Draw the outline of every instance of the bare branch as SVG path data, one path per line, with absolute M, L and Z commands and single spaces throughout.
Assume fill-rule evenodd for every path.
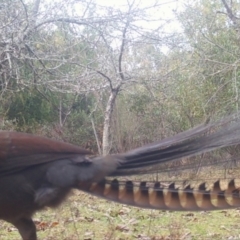
M 222 2 L 224 6 L 227 11 L 227 14 L 229 18 L 230 18 L 234 25 L 236 25 L 237 24 L 237 20 L 240 19 L 236 17 L 233 13 L 231 9 L 225 0 L 222 0 Z

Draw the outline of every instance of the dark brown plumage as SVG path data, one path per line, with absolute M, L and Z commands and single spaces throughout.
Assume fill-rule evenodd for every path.
M 0 219 L 7 221 L 16 226 L 24 240 L 37 240 L 35 226 L 32 220 L 32 214 L 46 206 L 56 207 L 65 199 L 71 189 L 75 188 L 110 200 L 145 208 L 180 210 L 209 210 L 235 207 L 240 205 L 238 194 L 238 188 L 234 180 L 229 182 L 223 190 L 219 181 L 215 182 L 210 190 L 203 183 L 196 187 L 186 186 L 180 188 L 173 184 L 164 187 L 159 183 L 137 183 L 129 181 L 122 182 L 106 179 L 106 177 L 127 176 L 136 174 L 157 172 L 161 163 L 210 151 L 215 149 L 240 143 L 240 125 L 239 121 L 232 122 L 232 118 L 213 124 L 204 125 L 187 131 L 170 138 L 121 154 L 102 156 L 94 156 L 88 151 L 70 144 L 28 134 L 12 132 L 0 132 Z

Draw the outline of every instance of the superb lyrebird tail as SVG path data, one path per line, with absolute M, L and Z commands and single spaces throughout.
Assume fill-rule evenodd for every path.
M 184 186 L 178 182 L 167 185 L 160 182 L 150 182 L 118 181 L 117 179 L 111 180 L 104 179 L 103 181 L 95 183 L 83 183 L 79 184 L 79 189 L 96 196 L 120 203 L 121 203 L 138 207 L 163 210 L 186 211 L 200 211 L 213 210 L 228 209 L 240 207 L 240 181 L 236 179 L 228 180 L 217 180 L 211 184 L 206 182 L 198 183 L 195 187 L 190 184 Z
M 235 115 L 215 123 L 203 125 L 197 127 L 181 133 L 169 138 L 164 139 L 141 147 L 122 154 L 115 155 L 111 155 L 111 159 L 123 159 L 115 171 L 109 174 L 112 176 L 124 176 L 157 172 L 162 169 L 163 163 L 166 163 L 183 158 L 188 158 L 192 156 L 197 156 L 203 153 L 207 153 L 213 151 L 213 150 L 240 144 L 240 121 Z M 237 155 L 235 158 L 239 158 Z M 207 166 L 209 164 L 205 162 Z

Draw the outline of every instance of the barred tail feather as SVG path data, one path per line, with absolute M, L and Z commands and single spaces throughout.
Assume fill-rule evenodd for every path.
M 205 182 L 193 187 L 189 185 L 182 188 L 173 183 L 167 186 L 162 185 L 160 182 L 151 183 L 147 182 L 143 182 L 137 183 L 130 181 L 121 182 L 116 179 L 110 181 L 105 179 L 103 181 L 95 183 L 88 183 L 84 182 L 80 183 L 78 189 L 82 190 L 93 195 L 112 201 L 137 207 L 155 209 L 163 210 L 186 211 L 198 211 L 228 209 L 240 207 L 240 194 L 238 181 L 235 179 L 225 182 L 225 180 L 219 180 L 213 183 L 211 187 Z

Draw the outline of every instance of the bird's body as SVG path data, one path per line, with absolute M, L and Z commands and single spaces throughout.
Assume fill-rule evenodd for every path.
M 234 181 L 230 182 L 225 189 L 221 189 L 219 181 L 214 183 L 212 189 L 208 190 L 204 184 L 200 185 L 196 188 L 186 186 L 180 189 L 173 184 L 166 187 L 157 182 L 150 184 L 143 182 L 138 184 L 127 180 L 121 184 L 118 180 L 109 180 L 105 177 L 129 176 L 137 174 L 157 172 L 159 164 L 209 151 L 226 146 L 240 144 L 240 123 L 231 124 L 225 121 L 216 124 L 201 126 L 179 134 L 175 136 L 122 154 L 105 156 L 94 156 L 88 151 L 70 144 L 28 134 L 11 132 L 0 132 L 0 219 L 10 222 L 17 227 L 24 240 L 36 240 L 36 229 L 31 217 L 35 212 L 47 206 L 56 207 L 64 200 L 73 187 L 74 188 L 111 200 L 135 206 L 156 209 L 187 210 L 209 210 L 235 207 L 240 205 L 239 197 L 235 198 L 233 192 L 238 193 L 238 187 Z
M 72 173 L 64 174 L 68 167 L 75 158 L 78 163 L 84 162 L 84 155 L 91 153 L 88 151 L 69 144 L 60 142 L 41 137 L 37 137 L 29 134 L 10 132 L 0 132 L 0 154 L 1 158 L 0 165 L 0 218 L 11 223 L 16 226 L 24 239 L 36 239 L 36 232 L 35 227 L 31 219 L 32 215 L 37 211 L 46 207 L 57 207 L 67 196 L 74 184 L 72 181 Z M 55 180 L 59 183 L 51 182 L 51 172 L 55 172 Z

